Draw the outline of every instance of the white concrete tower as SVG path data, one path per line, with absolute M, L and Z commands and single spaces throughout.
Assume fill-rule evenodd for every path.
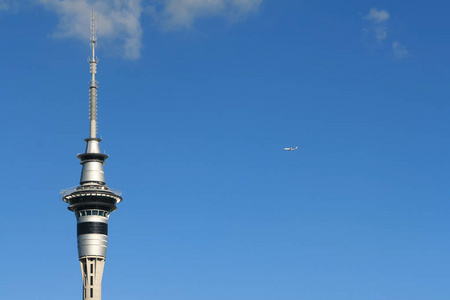
M 95 78 L 97 64 L 98 60 L 95 56 L 96 39 L 95 32 L 95 13 L 92 11 L 92 22 L 91 26 L 92 32 L 91 40 L 92 56 L 89 60 L 91 77 L 90 88 L 90 136 L 85 140 L 87 144 L 85 153 L 77 155 L 82 165 L 82 170 L 80 182 L 80 186 L 62 191 L 63 201 L 69 204 L 68 209 L 74 212 L 77 220 L 77 231 L 78 253 L 81 269 L 83 285 L 83 300 L 101 300 L 101 284 L 106 255 L 108 234 L 108 220 L 111 212 L 117 209 L 116 204 L 122 201 L 121 193 L 108 187 L 105 183 L 103 166 L 108 156 L 100 152 L 99 144 L 101 139 L 97 138 L 97 82 Z

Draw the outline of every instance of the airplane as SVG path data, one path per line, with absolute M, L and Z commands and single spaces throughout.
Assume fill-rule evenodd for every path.
M 284 148 L 284 150 L 289 151 L 297 150 L 299 148 L 297 147 L 290 147 L 288 148 Z

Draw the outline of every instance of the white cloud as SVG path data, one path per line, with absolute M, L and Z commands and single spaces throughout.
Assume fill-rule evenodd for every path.
M 54 34 L 55 37 L 73 37 L 81 39 L 85 41 L 88 40 L 91 11 L 95 10 L 97 14 L 97 34 L 100 38 L 100 43 L 119 45 L 120 51 L 125 58 L 132 59 L 137 59 L 140 55 L 142 28 L 141 29 L 140 18 L 142 9 L 141 0 L 91 0 L 39 0 L 40 3 L 50 10 L 56 12 L 60 19 L 56 30 Z
M 253 12 L 257 11 L 262 1 L 263 0 L 160 0 L 158 5 L 149 6 L 151 13 L 162 26 L 166 29 L 176 30 L 177 29 L 190 29 L 197 19 L 219 16 L 225 17 L 231 20 L 238 20 Z
M 387 21 L 390 17 L 389 13 L 385 10 L 378 10 L 375 8 L 371 8 L 368 15 L 364 18 L 378 23 L 379 23 Z
M 142 45 L 142 36 L 141 17 L 144 10 L 143 0 L 33 0 L 43 5 L 49 10 L 55 12 L 59 18 L 59 23 L 53 35 L 55 37 L 71 37 L 78 38 L 84 41 L 88 40 L 91 11 L 95 10 L 97 14 L 97 33 L 100 45 L 105 44 L 111 49 L 119 49 L 122 56 L 128 59 L 134 59 L 139 58 Z M 222 16 L 232 20 L 238 20 L 257 10 L 262 0 L 148 0 L 150 4 L 144 9 L 155 19 L 156 23 L 166 29 L 178 30 L 191 28 L 197 19 L 201 18 Z M 9 0 L 0 0 L 0 10 L 4 2 Z
M 389 13 L 385 10 L 378 10 L 375 8 L 371 8 L 368 15 L 364 17 L 364 19 L 369 20 L 372 24 L 371 28 L 378 43 L 380 43 L 387 38 L 387 31 L 388 29 L 386 23 L 387 21 L 390 17 Z
M 409 52 L 404 45 L 400 44 L 400 43 L 396 41 L 394 42 L 393 43 L 392 48 L 394 52 L 394 55 L 398 58 L 402 58 L 407 57 L 409 56 Z
M 373 28 L 373 29 L 375 36 L 375 37 L 380 44 L 384 39 L 388 38 L 387 37 L 387 27 L 385 26 L 377 26 Z
M 388 29 L 387 22 L 390 18 L 390 15 L 387 10 L 378 10 L 375 8 L 371 8 L 366 16 L 363 17 L 363 19 L 370 21 L 371 25 L 370 29 L 365 29 L 366 31 L 374 34 L 374 36 L 379 44 L 382 44 L 383 41 L 387 39 L 388 34 Z M 406 47 L 397 41 L 392 42 L 392 50 L 396 58 L 404 58 L 409 56 L 410 54 Z
M 10 1 L 8 0 L 0 0 L 0 11 L 3 10 L 8 10 L 10 7 Z

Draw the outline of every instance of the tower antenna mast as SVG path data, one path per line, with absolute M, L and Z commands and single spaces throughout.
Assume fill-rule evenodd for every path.
M 97 39 L 95 33 L 95 13 L 96 12 L 92 11 L 91 33 L 92 33 L 90 41 L 91 41 L 92 55 L 89 59 L 90 67 L 91 78 L 90 87 L 90 138 L 97 138 L 97 92 L 98 84 L 96 80 L 95 81 L 95 76 L 97 72 L 97 64 L 98 60 L 95 56 L 95 50 Z

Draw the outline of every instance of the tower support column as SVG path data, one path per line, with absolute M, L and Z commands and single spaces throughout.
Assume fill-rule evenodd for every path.
M 104 267 L 105 262 L 105 258 L 100 256 L 85 256 L 80 258 L 80 263 L 82 276 L 83 286 L 83 300 L 101 300 L 101 285 Z

